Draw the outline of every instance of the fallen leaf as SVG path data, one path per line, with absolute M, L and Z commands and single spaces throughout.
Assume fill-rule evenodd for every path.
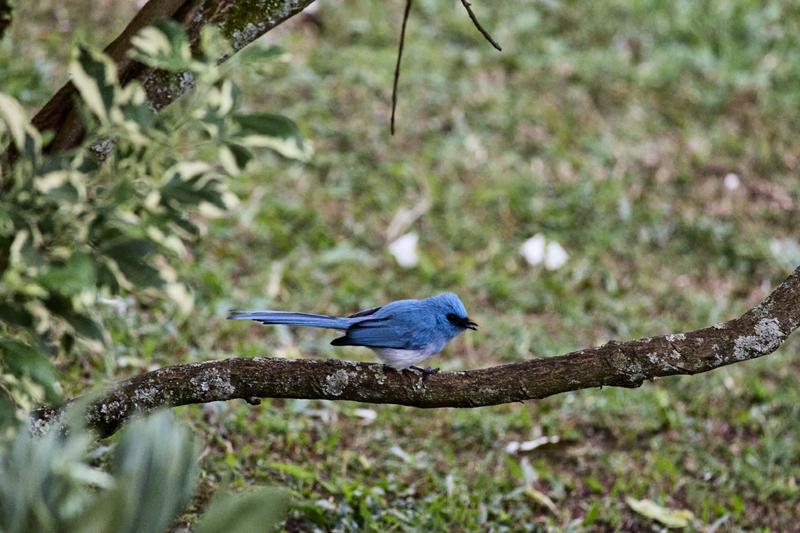
M 530 497 L 534 501 L 550 510 L 554 515 L 558 515 L 558 510 L 551 498 L 545 494 L 531 487 L 529 487 L 525 490 L 525 494 Z
M 669 528 L 683 528 L 688 527 L 694 516 L 691 511 L 683 509 L 672 509 L 659 505 L 651 500 L 646 499 L 638 500 L 627 496 L 626 502 L 631 509 L 640 514 L 650 519 L 661 523 Z

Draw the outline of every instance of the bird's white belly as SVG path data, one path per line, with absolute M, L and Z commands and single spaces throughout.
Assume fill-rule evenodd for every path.
M 373 348 L 374 352 L 383 363 L 398 370 L 406 369 L 412 366 L 416 366 L 432 356 L 437 352 L 430 349 L 417 350 L 413 350 L 386 348 Z

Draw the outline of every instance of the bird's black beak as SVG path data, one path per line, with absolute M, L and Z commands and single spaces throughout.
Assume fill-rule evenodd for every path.
M 470 319 L 468 317 L 465 323 L 465 326 L 467 329 L 476 330 L 478 329 L 478 324 Z

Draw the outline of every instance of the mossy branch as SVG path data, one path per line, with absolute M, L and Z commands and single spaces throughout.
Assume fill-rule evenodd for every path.
M 128 58 L 131 38 L 144 28 L 165 19 L 172 19 L 184 27 L 192 45 L 197 46 L 201 27 L 210 24 L 218 26 L 230 41 L 236 52 L 271 29 L 288 20 L 315 0 L 149 0 L 123 31 L 104 51 L 116 62 L 121 83 L 126 84 L 133 80 L 139 80 L 143 85 L 154 108 L 161 109 L 174 101 L 186 91 L 185 84 L 180 84 L 180 75 L 149 68 Z M 77 96 L 76 90 L 72 83 L 66 83 L 35 116 L 32 122 L 40 131 L 53 130 L 53 138 L 45 148 L 45 152 L 51 154 L 77 147 L 83 139 L 85 131 L 75 104 Z
M 770 354 L 779 348 L 800 323 L 800 266 L 760 304 L 739 317 L 720 324 L 693 331 L 622 342 L 613 341 L 601 346 L 558 356 L 462 372 L 445 372 L 428 376 L 416 371 L 396 371 L 379 364 L 332 360 L 299 360 L 268 358 L 235 358 L 167 367 L 143 374 L 122 382 L 89 403 L 86 421 L 103 436 L 112 435 L 133 415 L 160 408 L 233 399 L 276 398 L 328 399 L 404 405 L 423 408 L 452 407 L 476 407 L 538 399 L 564 392 L 603 386 L 638 387 L 646 380 L 672 375 L 695 374 Z M 58 420 L 63 407 L 43 408 L 31 413 L 34 429 L 41 429 Z

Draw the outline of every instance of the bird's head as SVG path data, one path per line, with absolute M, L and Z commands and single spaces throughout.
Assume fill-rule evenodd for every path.
M 462 330 L 467 329 L 478 330 L 478 324 L 471 320 L 468 315 L 465 307 L 456 294 L 452 293 L 444 293 L 433 297 L 437 302 L 441 309 L 445 317 L 450 324 Z

